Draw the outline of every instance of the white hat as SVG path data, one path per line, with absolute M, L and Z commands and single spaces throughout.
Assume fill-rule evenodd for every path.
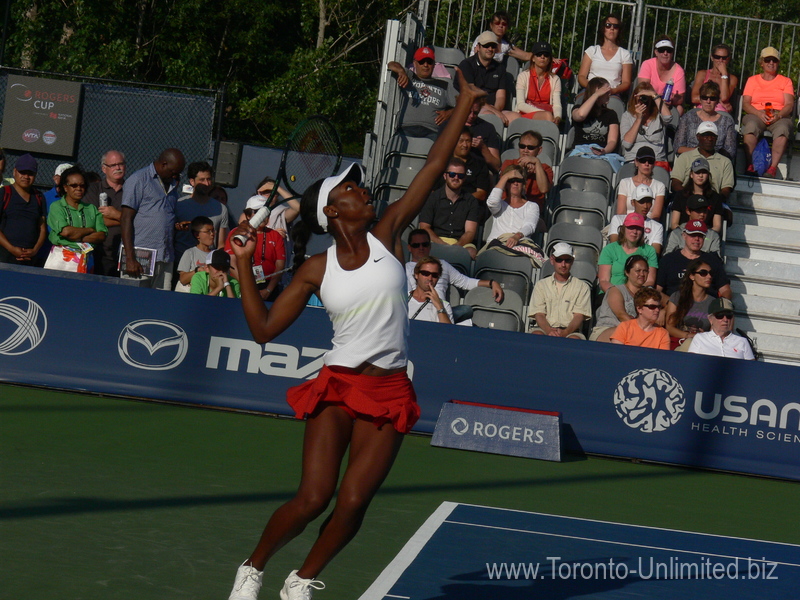
M 267 203 L 264 197 L 260 195 L 252 195 L 247 201 L 245 209 L 259 210 Z
M 633 199 L 638 202 L 645 198 L 654 199 L 654 194 L 650 186 L 645 184 L 641 184 L 636 187 L 634 192 Z
M 348 166 L 338 175 L 325 178 L 320 188 L 317 199 L 317 220 L 319 225 L 327 231 L 328 225 L 328 220 L 322 209 L 328 204 L 328 198 L 331 191 L 341 183 L 347 180 L 353 180 L 359 186 L 364 178 L 364 171 L 360 164 L 355 163 Z
M 571 245 L 565 242 L 559 242 L 553 246 L 551 256 L 558 258 L 562 256 L 569 256 L 574 258 L 574 251 Z
M 718 130 L 717 126 L 714 122 L 710 121 L 702 121 L 696 130 L 696 135 L 700 135 L 704 133 L 711 133 L 718 136 Z
M 673 49 L 674 51 L 674 47 L 671 41 L 667 39 L 665 39 L 658 41 L 655 45 L 655 49 L 668 48 Z
M 64 171 L 68 169 L 73 167 L 73 164 L 67 163 L 61 163 L 55 170 L 55 176 L 59 176 L 60 177 Z

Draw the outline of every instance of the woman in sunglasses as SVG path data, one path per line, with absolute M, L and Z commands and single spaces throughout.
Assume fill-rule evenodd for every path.
M 523 70 L 518 74 L 516 82 L 516 113 L 509 115 L 509 120 L 513 120 L 519 117 L 553 122 L 558 125 L 561 121 L 562 115 L 561 92 L 561 79 L 551 71 L 553 61 L 551 44 L 544 42 L 536 42 L 533 46 L 532 53 L 531 68 Z
M 632 161 L 640 148 L 647 146 L 655 151 L 656 164 L 669 171 L 670 167 L 667 158 L 667 125 L 672 123 L 672 114 L 669 106 L 661 97 L 657 95 L 652 85 L 648 82 L 640 81 L 629 99 L 627 111 L 622 115 L 620 123 L 620 131 L 622 135 L 622 148 L 625 160 Z
M 637 314 L 636 318 L 621 323 L 611 337 L 611 343 L 666 350 L 670 349 L 669 335 L 666 330 L 657 324 L 661 311 L 661 294 L 652 287 L 645 287 L 636 292 L 634 299 L 634 306 Z
M 709 306 L 716 298 L 708 293 L 712 283 L 713 275 L 711 267 L 701 259 L 695 259 L 687 267 L 679 289 L 671 295 L 667 304 L 665 324 L 670 337 L 670 349 L 684 351 L 688 349 L 695 334 L 711 330 L 708 318 Z
M 771 164 L 762 175 L 769 177 L 777 177 L 777 166 L 788 145 L 793 133 L 792 114 L 795 100 L 793 83 L 791 79 L 778 73 L 779 68 L 780 54 L 776 48 L 770 46 L 761 50 L 761 63 L 762 73 L 751 76 L 746 82 L 742 97 L 742 107 L 745 114 L 742 120 L 742 131 L 748 167 L 745 174 L 752 176 L 758 175 L 753 165 L 753 153 L 758 142 L 762 138 L 764 131 L 769 130 L 772 135 L 772 157 Z
M 656 161 L 655 152 L 651 147 L 646 145 L 639 148 L 634 159 L 636 170 L 632 177 L 622 179 L 617 186 L 617 200 L 615 214 L 624 215 L 635 211 L 633 202 L 636 189 L 641 185 L 649 186 L 653 193 L 653 203 L 646 217 L 656 220 L 660 219 L 663 211 L 666 192 L 666 187 L 663 182 L 653 178 L 653 172 Z
M 674 61 L 675 45 L 671 37 L 667 35 L 660 35 L 656 41 L 654 49 L 654 58 L 643 61 L 638 74 L 639 82 L 645 81 L 650 82 L 657 94 L 663 98 L 665 88 L 671 79 L 674 83 L 671 97 L 668 104 L 677 108 L 679 114 L 683 113 L 683 102 L 686 91 L 686 83 L 684 69 Z
M 708 81 L 700 86 L 698 99 L 700 103 L 699 108 L 692 109 L 681 117 L 675 137 L 674 144 L 678 155 L 698 147 L 697 130 L 701 122 L 715 122 L 718 132 L 715 150 L 734 161 L 738 141 L 736 127 L 733 118 L 726 112 L 719 112 L 718 108 L 721 97 L 720 88 L 716 82 Z
M 608 81 L 613 95 L 620 95 L 628 91 L 631 85 L 633 70 L 633 61 L 631 52 L 619 45 L 624 42 L 624 25 L 619 17 L 615 14 L 611 14 L 600 20 L 597 33 L 597 44 L 586 49 L 583 56 L 578 74 L 578 81 L 582 88 L 588 87 L 589 81 L 596 77 L 601 77 Z
M 504 170 L 498 182 L 487 198 L 487 205 L 494 219 L 491 230 L 491 237 L 487 242 L 497 239 L 510 248 L 518 246 L 523 238 L 530 238 L 535 231 L 539 220 L 539 206 L 534 202 L 529 202 L 525 194 L 527 173 L 525 169 L 517 165 L 511 165 Z
M 712 49 L 710 57 L 711 61 L 711 68 L 697 71 L 694 79 L 691 102 L 698 108 L 702 108 L 701 103 L 702 87 L 705 83 L 712 82 L 717 84 L 719 88 L 719 97 L 715 107 L 716 111 L 732 113 L 734 109 L 730 100 L 739 83 L 739 77 L 728 71 L 732 52 L 731 48 L 725 44 L 718 44 Z

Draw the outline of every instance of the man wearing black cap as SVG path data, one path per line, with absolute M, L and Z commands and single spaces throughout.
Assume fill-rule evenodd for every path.
M 414 54 L 413 59 L 414 70 L 404 68 L 399 62 L 390 61 L 386 67 L 396 75 L 398 86 L 402 89 L 403 105 L 400 115 L 398 132 L 413 137 L 426 137 L 435 141 L 440 126 L 447 120 L 455 105 L 455 91 L 451 79 L 439 79 L 433 77 L 435 62 L 434 48 L 421 46 Z
M 709 321 L 711 325 L 711 331 L 696 334 L 693 339 L 688 351 L 690 353 L 739 359 L 755 360 L 752 349 L 747 339 L 733 333 L 734 325 L 734 306 L 731 300 L 724 298 L 718 298 L 709 305 Z
M 47 234 L 45 201 L 43 195 L 33 187 L 38 169 L 38 163 L 29 153 L 18 158 L 14 168 L 14 184 L 3 187 L 0 193 L 0 262 L 31 266 L 39 266 L 36 256 L 46 239 Z
M 724 265 L 718 255 L 701 251 L 708 229 L 706 224 L 700 220 L 687 222 L 683 233 L 684 247 L 673 251 L 664 255 L 659 264 L 656 283 L 657 289 L 668 297 L 678 290 L 687 266 L 691 261 L 700 258 L 712 268 L 712 284 L 708 291 L 710 295 L 731 299 L 732 293 L 729 279 L 725 271 Z
M 696 132 L 699 147 L 683 153 L 676 158 L 673 169 L 671 173 L 672 191 L 677 192 L 682 191 L 689 182 L 689 175 L 694 162 L 701 157 L 707 161 L 713 189 L 727 199 L 734 186 L 734 171 L 732 161 L 722 154 L 716 151 L 716 144 L 718 133 L 716 123 L 709 121 L 702 121 Z
M 702 221 L 708 223 L 707 217 L 710 209 L 709 202 L 704 196 L 696 194 L 691 196 L 687 199 L 685 204 L 688 217 L 687 223 L 695 221 Z M 719 234 L 712 229 L 708 229 L 706 233 L 705 240 L 702 247 L 702 252 L 716 253 L 717 255 L 721 255 L 721 242 Z M 671 252 L 676 249 L 682 249 L 685 245 L 683 233 L 685 232 L 685 223 L 672 231 L 669 237 L 665 253 Z
M 232 298 L 241 298 L 239 282 L 235 278 L 229 277 L 230 265 L 230 257 L 223 249 L 218 249 L 209 253 L 206 259 L 207 271 L 198 270 L 191 279 L 191 293 Z

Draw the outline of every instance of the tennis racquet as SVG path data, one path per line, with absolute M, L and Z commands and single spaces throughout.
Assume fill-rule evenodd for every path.
M 255 228 L 261 225 L 269 216 L 272 204 L 278 192 L 278 188 L 282 183 L 294 196 L 299 196 L 313 183 L 321 178 L 332 176 L 338 171 L 342 157 L 342 144 L 336 129 L 328 119 L 322 116 L 313 116 L 299 123 L 290 135 L 283 152 L 277 178 L 265 206 L 258 210 L 249 221 L 250 225 Z M 232 241 L 242 247 L 246 241 L 246 235 L 236 234 Z

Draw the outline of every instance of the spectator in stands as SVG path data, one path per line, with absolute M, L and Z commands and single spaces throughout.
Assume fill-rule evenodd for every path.
M 575 149 L 572 154 L 579 153 L 589 153 L 600 156 L 616 153 L 619 140 L 620 129 L 618 116 L 615 112 L 607 107 L 611 92 L 611 88 L 605 79 L 599 77 L 590 80 L 582 104 L 574 108 L 572 112 L 573 125 L 575 132 Z
M 208 195 L 213 184 L 213 172 L 211 166 L 204 162 L 192 162 L 187 169 L 187 173 L 192 192 L 190 196 L 184 196 L 178 200 L 176 208 L 176 222 L 181 223 L 190 223 L 194 217 L 203 215 L 209 217 L 214 224 L 216 235 L 214 245 L 217 249 L 223 247 L 229 230 L 228 211 L 226 207 Z M 184 229 L 179 229 L 175 235 L 175 254 L 178 258 L 183 252 L 195 245 L 195 240 L 188 227 Z
M 544 42 L 535 42 L 532 49 L 533 59 L 530 68 L 520 71 L 516 80 L 516 111 L 506 111 L 506 116 L 509 122 L 521 117 L 530 119 L 551 121 L 559 125 L 562 119 L 561 84 L 560 78 L 551 71 L 553 60 L 551 44 Z
M 634 211 L 633 197 L 637 188 L 642 185 L 650 187 L 654 196 L 654 201 L 648 216 L 652 219 L 657 220 L 661 218 L 664 208 L 664 202 L 666 194 L 666 187 L 664 183 L 654 178 L 653 173 L 656 159 L 654 150 L 648 146 L 641 146 L 634 159 L 635 173 L 632 177 L 623 179 L 619 182 L 617 192 L 616 214 L 625 215 Z
M 670 218 L 670 229 L 675 229 L 679 225 L 688 221 L 687 202 L 689 198 L 695 195 L 703 196 L 708 208 L 705 220 L 707 225 L 715 231 L 721 234 L 724 211 L 724 199 L 721 194 L 716 192 L 711 173 L 711 167 L 709 161 L 702 157 L 698 157 L 692 163 L 687 184 L 673 195 Z
M 772 46 L 762 49 L 760 56 L 762 73 L 749 77 L 743 90 L 742 107 L 745 114 L 742 120 L 742 131 L 748 167 L 746 174 L 755 176 L 756 172 L 753 166 L 753 153 L 758 142 L 766 129 L 772 133 L 772 163 L 763 175 L 769 177 L 777 177 L 777 167 L 793 135 L 793 126 L 792 115 L 795 102 L 794 85 L 791 79 L 778 73 L 779 68 L 780 52 Z
M 502 287 L 495 281 L 491 279 L 480 280 L 467 276 L 444 260 L 440 259 L 441 267 L 441 273 L 435 285 L 437 292 L 441 298 L 447 298 L 450 284 L 465 292 L 478 287 L 486 287 L 492 290 L 495 301 L 499 303 L 503 301 L 504 295 Z M 414 275 L 414 269 L 417 262 L 430 255 L 431 241 L 429 234 L 426 230 L 418 228 L 410 232 L 408 240 L 408 248 L 410 259 L 405 265 L 408 282 L 408 289 L 413 290 L 416 285 Z
M 172 148 L 163 151 L 155 161 L 131 175 L 123 189 L 122 217 L 121 222 L 122 244 L 126 259 L 126 269 L 123 277 L 142 279 L 143 268 L 136 258 L 135 248 L 147 248 L 155 251 L 156 258 L 153 276 L 146 279 L 149 286 L 158 289 L 171 290 L 174 261 L 174 232 L 179 225 L 176 221 L 175 214 L 181 173 L 185 166 L 185 158 L 180 150 Z
M 597 77 L 605 79 L 611 88 L 610 93 L 617 96 L 625 94 L 631 86 L 633 71 L 633 61 L 631 53 L 619 45 L 624 43 L 625 27 L 620 17 L 615 14 L 611 14 L 604 18 L 600 19 L 597 34 L 597 44 L 586 49 L 583 55 L 579 71 L 577 76 L 579 85 L 583 88 L 587 87 L 590 80 Z
M 710 324 L 707 317 L 710 304 L 715 298 L 708 293 L 712 280 L 712 268 L 700 258 L 689 263 L 678 290 L 670 296 L 666 309 L 665 327 L 670 335 L 670 348 L 687 351 L 695 334 L 710 330 Z
M 482 158 L 487 164 L 490 169 L 495 172 L 499 171 L 501 165 L 500 154 L 501 140 L 497 131 L 493 125 L 478 116 L 485 102 L 485 97 L 481 97 L 474 103 L 466 122 L 466 127 L 469 128 L 472 134 L 472 153 L 478 158 Z
M 216 184 L 210 189 L 209 196 L 227 207 L 228 201 L 228 196 L 225 188 L 220 185 Z M 229 223 L 231 222 L 230 213 L 229 211 Z
M 418 226 L 428 232 L 433 243 L 452 245 L 456 244 L 466 248 L 474 260 L 477 252 L 474 242 L 480 215 L 480 208 L 477 198 L 461 190 L 466 176 L 466 164 L 460 159 L 452 157 L 444 174 L 445 187 L 432 191 L 420 213 Z
M 498 43 L 498 49 L 494 56 L 494 60 L 505 64 L 505 60 L 506 56 L 511 56 L 521 62 L 526 62 L 531 60 L 531 53 L 516 47 L 507 39 L 506 35 L 510 26 L 510 16 L 505 10 L 499 10 L 492 15 L 489 25 L 489 29 L 496 35 L 496 39 Z M 475 38 L 470 55 L 475 55 L 479 49 L 479 38 Z
M 449 304 L 439 294 L 436 289 L 436 283 L 441 276 L 442 268 L 440 261 L 436 258 L 428 256 L 419 260 L 414 267 L 415 286 L 408 298 L 408 315 L 410 320 L 426 321 L 453 324 L 453 315 Z
M 53 177 L 54 186 L 51 189 L 44 193 L 48 213 L 50 212 L 50 208 L 53 203 L 59 200 L 63 197 L 63 190 L 60 186 L 61 177 L 64 171 L 74 166 L 70 163 L 61 163 L 56 168 Z
M 206 270 L 198 270 L 191 279 L 191 294 L 198 294 L 231 298 L 241 298 L 239 282 L 230 275 L 230 255 L 223 250 L 219 249 L 208 253 L 206 260 Z
M 710 303 L 708 319 L 712 330 L 697 334 L 694 338 L 688 352 L 698 354 L 749 360 L 755 360 L 752 349 L 747 339 L 733 333 L 734 323 L 734 304 L 728 298 L 719 298 Z
M 268 227 L 268 222 L 264 222 L 257 229 L 256 248 L 252 258 L 252 268 L 260 296 L 266 301 L 274 301 L 281 289 L 279 276 L 272 276 L 284 269 L 286 260 L 286 252 L 283 238 L 280 233 Z M 262 195 L 254 195 L 246 202 L 244 216 L 247 221 L 261 208 L 266 204 L 266 198 Z M 224 246 L 225 250 L 229 255 L 233 255 L 231 240 L 236 230 L 230 232 Z M 232 275 L 238 279 L 238 275 L 234 270 Z
M 94 255 L 106 238 L 107 230 L 102 215 L 95 206 L 82 201 L 86 190 L 85 176 L 79 167 L 69 167 L 60 174 L 58 189 L 62 197 L 51 206 L 47 220 L 50 231 L 49 239 L 53 246 L 65 246 L 77 251 L 84 251 L 79 244 L 91 244 L 93 249 L 87 258 L 87 273 L 94 272 Z
M 652 190 L 649 186 L 642 184 L 637 187 L 631 199 L 631 204 L 633 208 L 632 212 L 640 214 L 644 219 L 644 239 L 645 243 L 653 247 L 657 255 L 661 253 L 663 242 L 663 226 L 657 221 L 647 216 L 650 211 L 654 201 L 654 194 Z M 618 232 L 628 215 L 617 214 L 612 218 L 608 228 L 609 234 L 609 243 L 617 242 L 619 236 Z
M 535 321 L 535 325 L 529 331 L 534 334 L 577 339 L 586 339 L 580 330 L 584 322 L 592 317 L 590 288 L 587 283 L 571 275 L 571 268 L 574 261 L 574 251 L 570 243 L 560 242 L 553 246 L 550 261 L 554 269 L 553 275 L 538 281 L 534 287 L 529 309 L 529 313 Z
M 300 211 L 300 204 L 299 199 L 295 197 L 280 184 L 270 206 L 271 210 L 268 222 L 268 227 L 277 231 L 286 241 L 288 238 L 288 234 L 291 223 L 296 219 Z M 256 194 L 268 200 L 272 194 L 276 181 L 271 177 L 267 176 L 260 182 L 256 188 Z M 238 222 L 241 223 L 244 218 L 244 213 Z
M 484 159 L 472 151 L 472 134 L 469 128 L 464 127 L 454 150 L 454 157 L 461 159 L 465 163 L 466 175 L 461 188 L 463 192 L 472 195 L 481 202 L 483 212 L 485 212 L 485 202 L 491 187 L 489 167 Z M 445 178 L 441 178 L 432 189 L 437 190 L 445 185 Z
M 189 292 L 192 278 L 197 271 L 206 270 L 206 260 L 214 244 L 215 232 L 213 221 L 208 217 L 201 215 L 193 219 L 190 226 L 190 230 L 197 243 L 194 247 L 188 249 L 180 256 L 178 267 L 179 280 L 174 291 Z
M 708 215 L 711 211 L 710 201 L 701 195 L 693 195 L 684 201 L 686 222 L 699 221 L 704 221 L 708 227 Z M 678 225 L 670 234 L 666 248 L 665 253 L 669 253 L 677 249 L 683 248 L 685 244 L 683 233 L 686 228 L 682 225 Z M 720 255 L 721 251 L 721 240 L 719 234 L 712 229 L 708 229 L 702 249 L 703 252 L 711 252 Z M 720 218 L 718 214 L 716 218 Z
M 663 293 L 667 298 L 677 291 L 689 264 L 694 260 L 700 259 L 711 268 L 713 276 L 708 292 L 711 296 L 730 298 L 732 294 L 729 278 L 725 272 L 724 264 L 716 254 L 701 251 L 708 228 L 704 222 L 699 220 L 687 223 L 683 233 L 685 246 L 666 254 L 662 258 L 657 277 L 657 289 Z
M 95 272 L 108 276 L 119 276 L 118 264 L 121 241 L 121 211 L 126 170 L 126 162 L 124 154 L 115 150 L 108 150 L 101 158 L 101 169 L 103 176 L 99 181 L 89 184 L 84 201 L 97 207 L 103 216 L 108 232 L 103 244 L 102 249 L 95 252 Z M 100 200 L 101 194 L 105 194 L 103 204 Z
M 716 108 L 720 99 L 720 88 L 714 81 L 710 81 L 700 86 L 699 97 L 700 106 L 688 112 L 681 117 L 675 137 L 674 146 L 678 155 L 697 147 L 697 129 L 702 122 L 715 122 L 718 133 L 715 147 L 717 151 L 733 161 L 738 143 L 736 125 L 732 117 L 726 112 L 718 112 Z
M 637 292 L 644 287 L 649 271 L 647 259 L 641 255 L 632 255 L 625 261 L 624 270 L 626 280 L 624 284 L 611 286 L 603 296 L 603 300 L 596 313 L 596 322 L 589 339 L 593 341 L 609 342 L 618 325 L 622 322 L 636 318 L 637 314 L 634 304 L 634 297 Z
M 553 183 L 554 175 L 552 167 L 538 159 L 542 151 L 543 141 L 541 134 L 532 130 L 528 130 L 521 135 L 518 142 L 519 158 L 509 159 L 503 162 L 501 170 L 505 171 L 509 165 L 519 165 L 525 169 L 527 176 L 525 195 L 528 202 L 535 202 L 539 207 L 539 215 L 544 214 L 545 204 L 547 195 Z
M 674 61 L 675 45 L 671 37 L 667 35 L 662 35 L 657 38 L 654 48 L 654 58 L 647 59 L 642 63 L 638 75 L 639 82 L 646 81 L 650 82 L 657 94 L 663 98 L 665 89 L 669 81 L 673 81 L 673 88 L 671 97 L 668 104 L 678 110 L 679 114 L 683 114 L 683 103 L 686 91 L 686 83 L 684 69 Z
M 43 195 L 34 188 L 34 183 L 38 169 L 38 162 L 29 154 L 24 154 L 17 159 L 13 172 L 14 182 L 2 188 L 2 197 L 0 201 L 0 262 L 30 266 L 40 266 L 37 254 L 47 238 L 46 213 L 46 204 Z
M 730 114 L 734 112 L 735 108 L 730 101 L 739 83 L 739 78 L 728 70 L 733 50 L 727 44 L 718 44 L 711 49 L 711 68 L 706 70 L 698 70 L 694 79 L 691 102 L 698 108 L 702 108 L 703 86 L 707 83 L 713 83 L 717 85 L 718 99 L 714 109 L 718 112 L 726 112 Z
M 707 162 L 712 184 L 714 190 L 722 195 L 726 201 L 734 187 L 734 171 L 732 161 L 722 154 L 716 151 L 716 143 L 718 136 L 718 130 L 716 124 L 710 121 L 704 121 L 698 126 L 696 136 L 698 143 L 698 147 L 683 153 L 675 160 L 674 167 L 671 173 L 672 192 L 680 192 L 688 185 L 690 173 L 697 158 L 704 158 Z
M 655 283 L 659 264 L 654 248 L 646 243 L 644 236 L 645 219 L 641 214 L 633 212 L 627 215 L 622 225 L 618 230 L 618 237 L 617 242 L 607 244 L 601 252 L 598 261 L 598 279 L 601 290 L 605 293 L 611 286 L 625 284 L 624 268 L 629 255 L 638 254 L 643 256 L 647 259 L 649 270 L 646 285 L 651 286 Z
M 539 208 L 537 204 L 527 200 L 524 192 L 527 174 L 523 168 L 517 165 L 512 165 L 504 169 L 502 175 L 490 194 L 487 201 L 487 205 L 494 219 L 491 230 L 491 237 L 487 242 L 497 239 L 510 249 L 520 245 L 523 239 L 530 239 L 537 227 L 539 219 Z
M 656 159 L 655 164 L 669 171 L 670 166 L 667 160 L 667 146 L 668 126 L 672 123 L 673 117 L 669 106 L 663 99 L 656 94 L 650 82 L 639 81 L 628 103 L 628 110 L 621 116 L 620 127 L 620 132 L 622 136 L 622 147 L 626 161 L 634 160 L 640 148 L 647 147 L 654 151 Z
M 486 102 L 481 110 L 482 114 L 493 114 L 498 117 L 507 125 L 508 120 L 503 111 L 506 107 L 506 90 L 504 86 L 506 74 L 505 66 L 501 63 L 494 60 L 494 56 L 499 47 L 496 34 L 489 30 L 482 33 L 477 40 L 478 50 L 476 54 L 463 60 L 459 66 L 467 82 L 475 85 L 479 88 L 487 92 Z
M 634 297 L 634 306 L 637 314 L 636 318 L 620 323 L 611 337 L 611 343 L 666 350 L 670 350 L 669 336 L 666 330 L 657 324 L 661 309 L 661 301 L 660 294 L 651 287 L 644 287 L 637 292 Z
M 421 47 L 414 52 L 413 60 L 414 70 L 404 68 L 400 63 L 394 61 L 388 62 L 388 69 L 396 75 L 397 83 L 402 90 L 403 104 L 400 114 L 398 133 L 413 137 L 424 137 L 435 141 L 441 125 L 447 120 L 455 104 L 455 91 L 451 79 L 433 79 L 433 71 L 435 64 L 435 53 L 432 47 Z

